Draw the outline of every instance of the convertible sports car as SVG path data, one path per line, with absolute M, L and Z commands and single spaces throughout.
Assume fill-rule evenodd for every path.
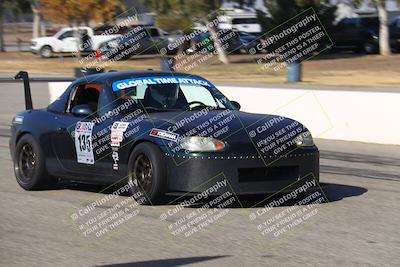
M 144 71 L 140 72 L 111 72 L 87 76 L 74 81 L 59 98 L 44 109 L 33 109 L 27 72 L 20 72 L 15 78 L 24 79 L 26 110 L 17 114 L 13 119 L 11 128 L 10 149 L 17 181 L 21 187 L 27 190 L 36 190 L 54 186 L 60 178 L 83 182 L 109 184 L 118 183 L 129 183 L 132 196 L 139 192 L 145 193 L 147 203 L 156 203 L 166 194 L 198 193 L 208 189 L 211 183 L 228 182 L 226 189 L 236 194 L 260 194 L 279 191 L 307 176 L 319 181 L 319 153 L 308 130 L 298 122 L 281 116 L 254 114 L 239 111 L 239 103 L 227 99 L 212 83 L 198 76 L 172 72 Z

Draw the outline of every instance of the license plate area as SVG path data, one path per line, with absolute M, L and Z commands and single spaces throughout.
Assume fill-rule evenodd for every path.
M 238 175 L 239 183 L 257 182 L 280 181 L 297 181 L 299 174 L 299 166 L 268 166 L 270 167 L 247 168 L 238 168 Z

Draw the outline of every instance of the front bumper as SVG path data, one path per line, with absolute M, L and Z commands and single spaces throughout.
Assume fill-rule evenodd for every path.
M 319 182 L 319 150 L 315 147 L 312 149 L 297 149 L 292 152 L 282 156 L 240 155 L 232 156 L 215 153 L 208 155 L 191 155 L 183 156 L 172 155 L 165 153 L 168 166 L 168 182 L 169 192 L 191 192 L 196 193 L 205 191 L 211 186 L 226 179 L 228 183 L 226 190 L 218 191 L 218 195 L 228 191 L 237 195 L 270 193 L 284 191 L 300 180 L 315 180 Z
M 17 136 L 16 131 L 16 127 L 13 125 L 11 125 L 10 130 L 11 136 L 10 134 L 9 143 L 9 147 L 11 159 L 14 160 L 16 145 L 16 138 Z
M 37 47 L 33 46 L 32 47 L 31 45 L 30 50 L 33 54 L 38 54 L 39 53 L 39 49 Z

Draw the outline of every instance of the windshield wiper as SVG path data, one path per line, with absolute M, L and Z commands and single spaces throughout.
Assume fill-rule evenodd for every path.
M 229 108 L 223 107 L 212 107 L 212 110 L 226 110 Z
M 148 107 L 144 107 L 145 110 L 151 112 L 149 111 L 160 112 L 164 112 L 179 111 L 179 109 L 168 109 L 164 108 Z
M 197 106 L 192 109 L 188 108 L 190 109 L 186 109 L 190 111 L 201 110 L 207 108 L 210 110 L 225 110 L 228 108 L 224 107 L 208 106 L 204 105 L 206 106 Z

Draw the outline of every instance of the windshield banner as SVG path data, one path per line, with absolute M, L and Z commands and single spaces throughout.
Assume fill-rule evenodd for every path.
M 189 77 L 191 78 L 186 77 L 172 76 L 159 76 L 157 77 L 142 77 L 122 80 L 114 82 L 112 86 L 114 92 L 115 91 L 125 89 L 142 85 L 172 84 L 189 84 L 205 86 L 211 87 L 211 84 L 207 81 L 203 79 L 195 77 Z

